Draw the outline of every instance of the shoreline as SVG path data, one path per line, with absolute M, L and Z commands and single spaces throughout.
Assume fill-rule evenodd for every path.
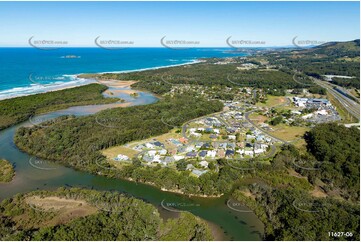
M 52 83 L 41 85 L 43 84 L 35 85 L 31 85 L 24 87 L 16 87 L 9 89 L 1 90 L 0 93 L 0 101 L 5 100 L 11 99 L 19 97 L 23 97 L 28 96 L 62 90 L 91 84 L 100 82 L 92 78 L 84 78 L 79 76 L 89 74 L 90 73 L 79 73 L 77 74 L 71 74 L 73 75 L 65 74 L 61 76 L 71 76 L 75 78 L 74 80 L 68 82 L 64 82 L 60 84 Z M 153 67 L 136 69 L 134 70 L 115 71 L 107 72 L 98 72 L 91 75 L 96 75 L 110 73 L 116 74 L 127 73 L 147 71 L 180 66 L 202 63 L 201 59 L 197 59 L 192 61 L 180 64 L 174 64 L 170 65 Z M 11 90 L 20 90 L 18 89 L 28 90 L 30 93 L 23 93 L 15 94 L 16 92 L 12 95 L 13 94 L 7 94 L 11 96 L 6 96 L 6 92 L 11 92 Z M 38 87 L 38 91 L 31 92 L 31 88 Z M 77 83 L 70 83 L 72 82 L 79 82 Z M 5 94 L 1 94 L 1 93 L 5 92 Z M 3 98 L 1 95 L 5 95 Z M 116 81 L 121 81 L 120 79 Z M 39 89 L 43 88 L 43 90 Z

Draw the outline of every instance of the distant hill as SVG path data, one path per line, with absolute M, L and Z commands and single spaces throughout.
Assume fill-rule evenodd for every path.
M 352 76 L 356 77 L 353 84 L 350 86 L 358 87 L 357 82 L 359 81 L 360 71 L 360 39 L 343 42 L 330 42 L 310 48 L 300 48 L 287 51 L 276 51 L 264 55 L 270 63 L 278 66 L 301 71 L 309 75 L 321 78 L 324 75 L 337 75 Z
M 324 44 L 308 49 L 303 52 L 307 53 L 311 53 L 316 54 L 326 55 L 329 57 L 333 56 L 334 57 L 346 57 L 350 58 L 359 57 L 360 55 L 360 39 L 356 39 L 356 40 L 344 42 L 328 42 Z

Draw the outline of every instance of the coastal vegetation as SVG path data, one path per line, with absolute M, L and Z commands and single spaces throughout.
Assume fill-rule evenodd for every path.
M 254 177 L 263 179 L 255 179 L 250 182 L 243 180 L 233 192 L 233 196 L 255 212 L 265 225 L 265 235 L 267 240 L 337 240 L 341 239 L 352 240 L 359 240 L 360 221 L 359 198 L 360 194 L 359 183 L 360 176 L 359 171 L 359 157 L 360 153 L 359 140 L 360 131 L 356 128 L 348 128 L 335 124 L 322 124 L 305 133 L 305 138 L 307 145 L 307 153 L 302 153 L 293 146 L 284 146 L 281 151 L 272 161 L 272 170 L 267 172 L 265 177 L 260 170 Z M 289 172 L 293 169 L 292 175 L 297 181 L 307 182 L 285 186 L 286 181 L 279 176 L 284 172 Z M 346 237 L 333 237 L 329 235 L 330 231 L 347 231 L 353 234 Z M 276 172 L 276 177 L 281 179 L 284 184 L 278 184 L 270 181 L 274 180 L 272 172 Z M 319 220 L 328 222 L 320 224 Z
M 210 87 L 220 91 L 217 99 L 230 100 L 234 96 L 227 87 L 249 87 L 264 88 L 263 92 L 279 102 L 286 89 L 300 90 L 312 82 L 303 74 L 295 81 L 293 77 L 294 70 L 305 69 L 308 75 L 319 77 L 325 74 L 355 74 L 356 69 L 338 69 L 333 66 L 324 66 L 327 60 L 337 64 L 344 56 L 329 46 L 331 50 L 300 50 L 278 54 L 279 58 L 271 53 L 261 56 L 282 69 L 268 70 L 262 67 L 248 70 L 238 70 L 239 63 L 217 64 L 220 59 L 211 59 L 198 64 L 138 72 L 117 74 L 103 74 L 97 78 L 128 80 L 140 80 L 132 86 L 149 90 L 158 94 L 167 94 L 157 103 L 145 106 L 138 106 L 105 110 L 94 115 L 82 117 L 63 116 L 49 123 L 45 128 L 40 126 L 18 128 L 15 137 L 15 143 L 20 149 L 38 157 L 55 161 L 74 168 L 100 175 L 150 184 L 164 190 L 190 195 L 207 196 L 218 196 L 232 193 L 234 197 L 253 210 L 266 226 L 265 236 L 266 240 L 359 240 L 359 201 L 360 197 L 359 180 L 360 131 L 355 127 L 349 128 L 333 123 L 316 125 L 311 130 L 302 128 L 304 146 L 298 147 L 288 144 L 278 147 L 274 157 L 248 159 L 242 162 L 222 159 L 210 162 L 210 171 L 198 177 L 193 176 L 190 171 L 186 169 L 190 162 L 186 160 L 180 160 L 174 169 L 167 167 L 142 165 L 141 161 L 135 158 L 127 164 L 115 168 L 102 153 L 106 149 L 135 141 L 149 139 L 168 132 L 176 127 L 181 131 L 181 126 L 188 121 L 202 116 L 221 111 L 223 107 L 222 103 L 211 98 L 200 97 L 198 92 L 180 92 L 173 87 L 197 85 Z M 64 225 L 57 225 L 56 229 L 41 229 L 34 235 L 29 231 L 13 234 L 23 239 L 68 240 L 65 230 L 76 239 L 88 240 L 87 234 L 94 231 L 83 230 L 82 224 L 98 224 L 108 227 L 111 233 L 106 235 L 100 230 L 96 230 L 94 237 L 101 236 L 108 240 L 155 239 L 193 239 L 208 238 L 205 227 L 196 226 L 197 222 L 188 214 L 182 214 L 178 221 L 161 226 L 167 231 L 179 231 L 175 233 L 155 233 L 156 228 L 152 227 L 147 232 L 128 235 L 128 230 L 120 235 L 113 231 L 117 226 L 107 217 L 90 214 L 83 218 L 77 218 Z M 279 130 L 284 124 L 284 117 L 276 114 L 269 123 Z M 307 87 L 311 93 L 325 95 L 325 89 L 312 85 Z M 333 237 L 328 233 L 336 231 L 352 232 L 350 237 Z M 13 226 L 14 220 L 9 220 L 10 216 L 1 218 L 7 229 Z M 321 64 L 312 57 L 315 53 L 320 54 Z M 291 55 L 303 56 L 288 62 Z M 336 53 L 331 59 L 327 59 L 326 53 Z M 190 231 L 184 232 L 187 228 L 187 224 L 192 224 Z M 260 96 L 250 91 L 249 96 Z M 351 47 L 349 56 L 355 51 Z M 194 234 L 185 238 L 183 234 Z M 319 223 L 320 218 L 327 223 Z M 329 71 L 319 70 L 327 67 Z M 261 65 L 262 62 L 252 62 Z M 4 228 L 0 228 L 0 235 Z M 193 230 L 193 224 L 197 229 Z
M 127 166 L 120 170 L 114 169 L 107 161 L 105 156 L 101 154 L 102 150 L 113 146 L 120 145 L 136 140 L 140 140 L 166 133 L 176 126 L 180 126 L 187 121 L 202 116 L 222 110 L 223 104 L 218 101 L 209 101 L 203 98 L 197 98 L 192 93 L 165 98 L 155 104 L 122 108 L 117 108 L 101 111 L 95 115 L 75 118 L 65 116 L 54 120 L 44 128 L 37 126 L 27 128 L 23 127 L 19 128 L 15 137 L 15 142 L 18 147 L 31 154 L 44 158 L 63 163 L 63 164 L 94 173 L 119 178 L 126 178 L 141 182 L 151 183 L 159 187 L 171 190 L 175 189 L 190 194 L 203 193 L 208 195 L 219 194 L 230 189 L 230 183 L 226 181 L 216 184 L 218 174 L 207 174 L 200 180 L 190 176 L 188 171 L 179 172 L 171 169 L 163 169 L 139 166 L 137 162 L 133 165 Z M 202 179 L 213 180 L 212 182 L 203 182 Z M 224 176 L 228 176 L 227 171 L 223 171 Z
M 6 160 L 2 159 L 0 159 L 0 183 L 3 182 L 10 182 L 13 178 L 15 174 L 14 168 L 13 167 L 11 163 Z
M 160 215 L 157 208 L 140 200 L 114 192 L 104 192 L 74 188 L 69 189 L 60 188 L 55 191 L 36 191 L 25 194 L 19 194 L 9 199 L 5 199 L 0 205 L 0 240 L 53 240 L 78 241 L 111 240 L 115 241 L 124 240 L 132 241 L 147 240 L 212 240 L 212 234 L 206 222 L 187 212 L 180 212 L 178 217 L 165 220 Z M 34 198 L 41 198 L 40 200 L 33 203 Z
M 1 130 L 16 124 L 27 120 L 32 116 L 38 114 L 53 111 L 67 108 L 73 106 L 112 103 L 119 99 L 113 98 L 104 98 L 102 94 L 107 88 L 106 86 L 97 84 L 89 84 L 89 85 L 45 93 L 13 98 L 0 101 L 0 130 Z
M 282 70 L 268 71 L 264 68 L 248 70 L 239 70 L 238 67 L 246 60 L 239 58 L 234 58 L 236 61 L 225 64 L 217 64 L 218 61 L 222 61 L 222 59 L 211 58 L 199 63 L 188 65 L 150 70 L 125 73 L 110 73 L 95 75 L 91 76 L 101 79 L 124 80 L 137 80 L 138 82 L 131 86 L 137 89 L 145 89 L 157 94 L 164 94 L 171 90 L 173 85 L 185 84 L 186 85 L 197 85 L 213 87 L 219 86 L 224 87 L 246 87 L 263 88 L 271 90 L 275 89 L 300 88 L 304 86 L 293 81 L 292 77 L 293 73 L 287 73 Z

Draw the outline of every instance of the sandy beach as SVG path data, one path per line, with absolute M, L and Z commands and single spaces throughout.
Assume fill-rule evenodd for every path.
M 96 81 L 99 83 L 105 85 L 109 87 L 120 88 L 130 88 L 131 85 L 136 83 L 139 81 L 135 81 L 129 80 L 131 81 L 126 81 L 110 79 L 100 79 Z

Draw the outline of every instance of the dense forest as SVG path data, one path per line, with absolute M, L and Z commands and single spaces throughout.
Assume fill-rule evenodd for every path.
M 43 113 L 66 108 L 72 106 L 111 103 L 118 100 L 114 98 L 104 98 L 101 93 L 107 89 L 107 86 L 96 84 L 89 84 L 89 85 L 68 89 L 46 93 L 14 98 L 3 100 L 0 101 L 0 130 L 21 122 L 36 114 Z
M 350 128 L 335 124 L 320 124 L 305 134 L 308 152 L 303 154 L 293 146 L 283 146 L 281 151 L 271 160 L 271 166 L 266 172 L 264 166 L 259 169 L 250 182 L 246 179 L 241 181 L 233 193 L 234 197 L 251 208 L 264 223 L 266 227 L 266 240 L 360 240 L 360 227 L 359 206 L 360 192 L 359 181 L 360 177 L 359 170 L 360 142 L 359 138 L 360 132 L 356 127 Z M 294 183 L 287 186 L 276 183 L 277 179 L 272 176 L 283 179 L 281 175 L 285 172 L 289 173 L 291 169 L 297 173 L 292 173 L 294 178 L 305 181 L 310 185 L 312 189 Z M 328 232 L 335 231 L 352 232 L 352 237 L 331 237 Z
M 137 89 L 145 89 L 157 94 L 163 94 L 170 91 L 173 85 L 183 84 L 196 85 L 213 86 L 218 85 L 232 87 L 250 87 L 270 89 L 300 88 L 305 86 L 293 81 L 292 77 L 293 73 L 288 73 L 281 70 L 268 70 L 263 68 L 259 69 L 243 70 L 238 69 L 241 63 L 246 62 L 246 60 L 234 58 L 236 59 L 236 63 L 216 64 L 214 59 L 208 59 L 205 62 L 188 65 L 143 71 L 117 74 L 112 73 L 97 75 L 90 76 L 102 79 L 133 80 L 137 80 L 140 81 L 131 86 Z M 218 62 L 223 59 L 217 59 Z
M 333 186 L 340 187 L 345 193 L 344 195 L 354 200 L 359 200 L 360 186 L 359 182 L 360 180 L 360 159 L 360 132 L 357 127 L 347 128 L 341 125 L 327 124 L 321 124 L 305 134 L 305 139 L 307 143 L 307 150 L 319 161 L 323 161 L 319 163 L 317 172 L 308 172 L 307 175 L 311 181 L 315 181 L 317 177 L 322 179 L 324 183 L 329 184 L 331 190 Z
M 188 212 L 182 212 L 178 218 L 163 220 L 155 207 L 135 198 L 127 197 L 122 194 L 114 192 L 102 192 L 77 188 L 66 189 L 60 188 L 55 191 L 36 191 L 25 194 L 19 194 L 9 199 L 4 200 L 0 205 L 0 240 L 23 240 L 74 241 L 92 241 L 96 240 L 111 241 L 128 240 L 132 241 L 147 240 L 212 240 L 212 234 L 206 222 Z M 38 197 L 43 199 L 42 205 L 34 205 L 30 200 Z M 48 198 L 52 199 L 51 209 L 44 201 Z M 54 199 L 58 199 L 62 203 L 57 206 Z M 65 218 L 66 213 L 71 215 Z
M 233 196 L 238 200 L 242 202 L 252 209 L 265 225 L 265 239 L 281 241 L 294 240 L 302 241 L 337 240 L 359 241 L 360 237 L 359 233 L 360 229 L 359 204 L 353 204 L 349 202 L 328 198 L 317 198 L 313 197 L 301 190 L 291 190 L 283 188 L 276 188 L 258 183 L 254 183 L 247 186 L 243 186 L 233 192 Z M 329 232 L 338 232 L 353 233 L 346 236 L 334 237 L 329 235 Z
M 340 86 L 350 88 L 354 87 L 355 88 L 360 89 L 360 79 L 357 75 L 357 77 L 348 79 L 344 78 L 333 77 L 332 79 L 332 83 L 337 85 Z

